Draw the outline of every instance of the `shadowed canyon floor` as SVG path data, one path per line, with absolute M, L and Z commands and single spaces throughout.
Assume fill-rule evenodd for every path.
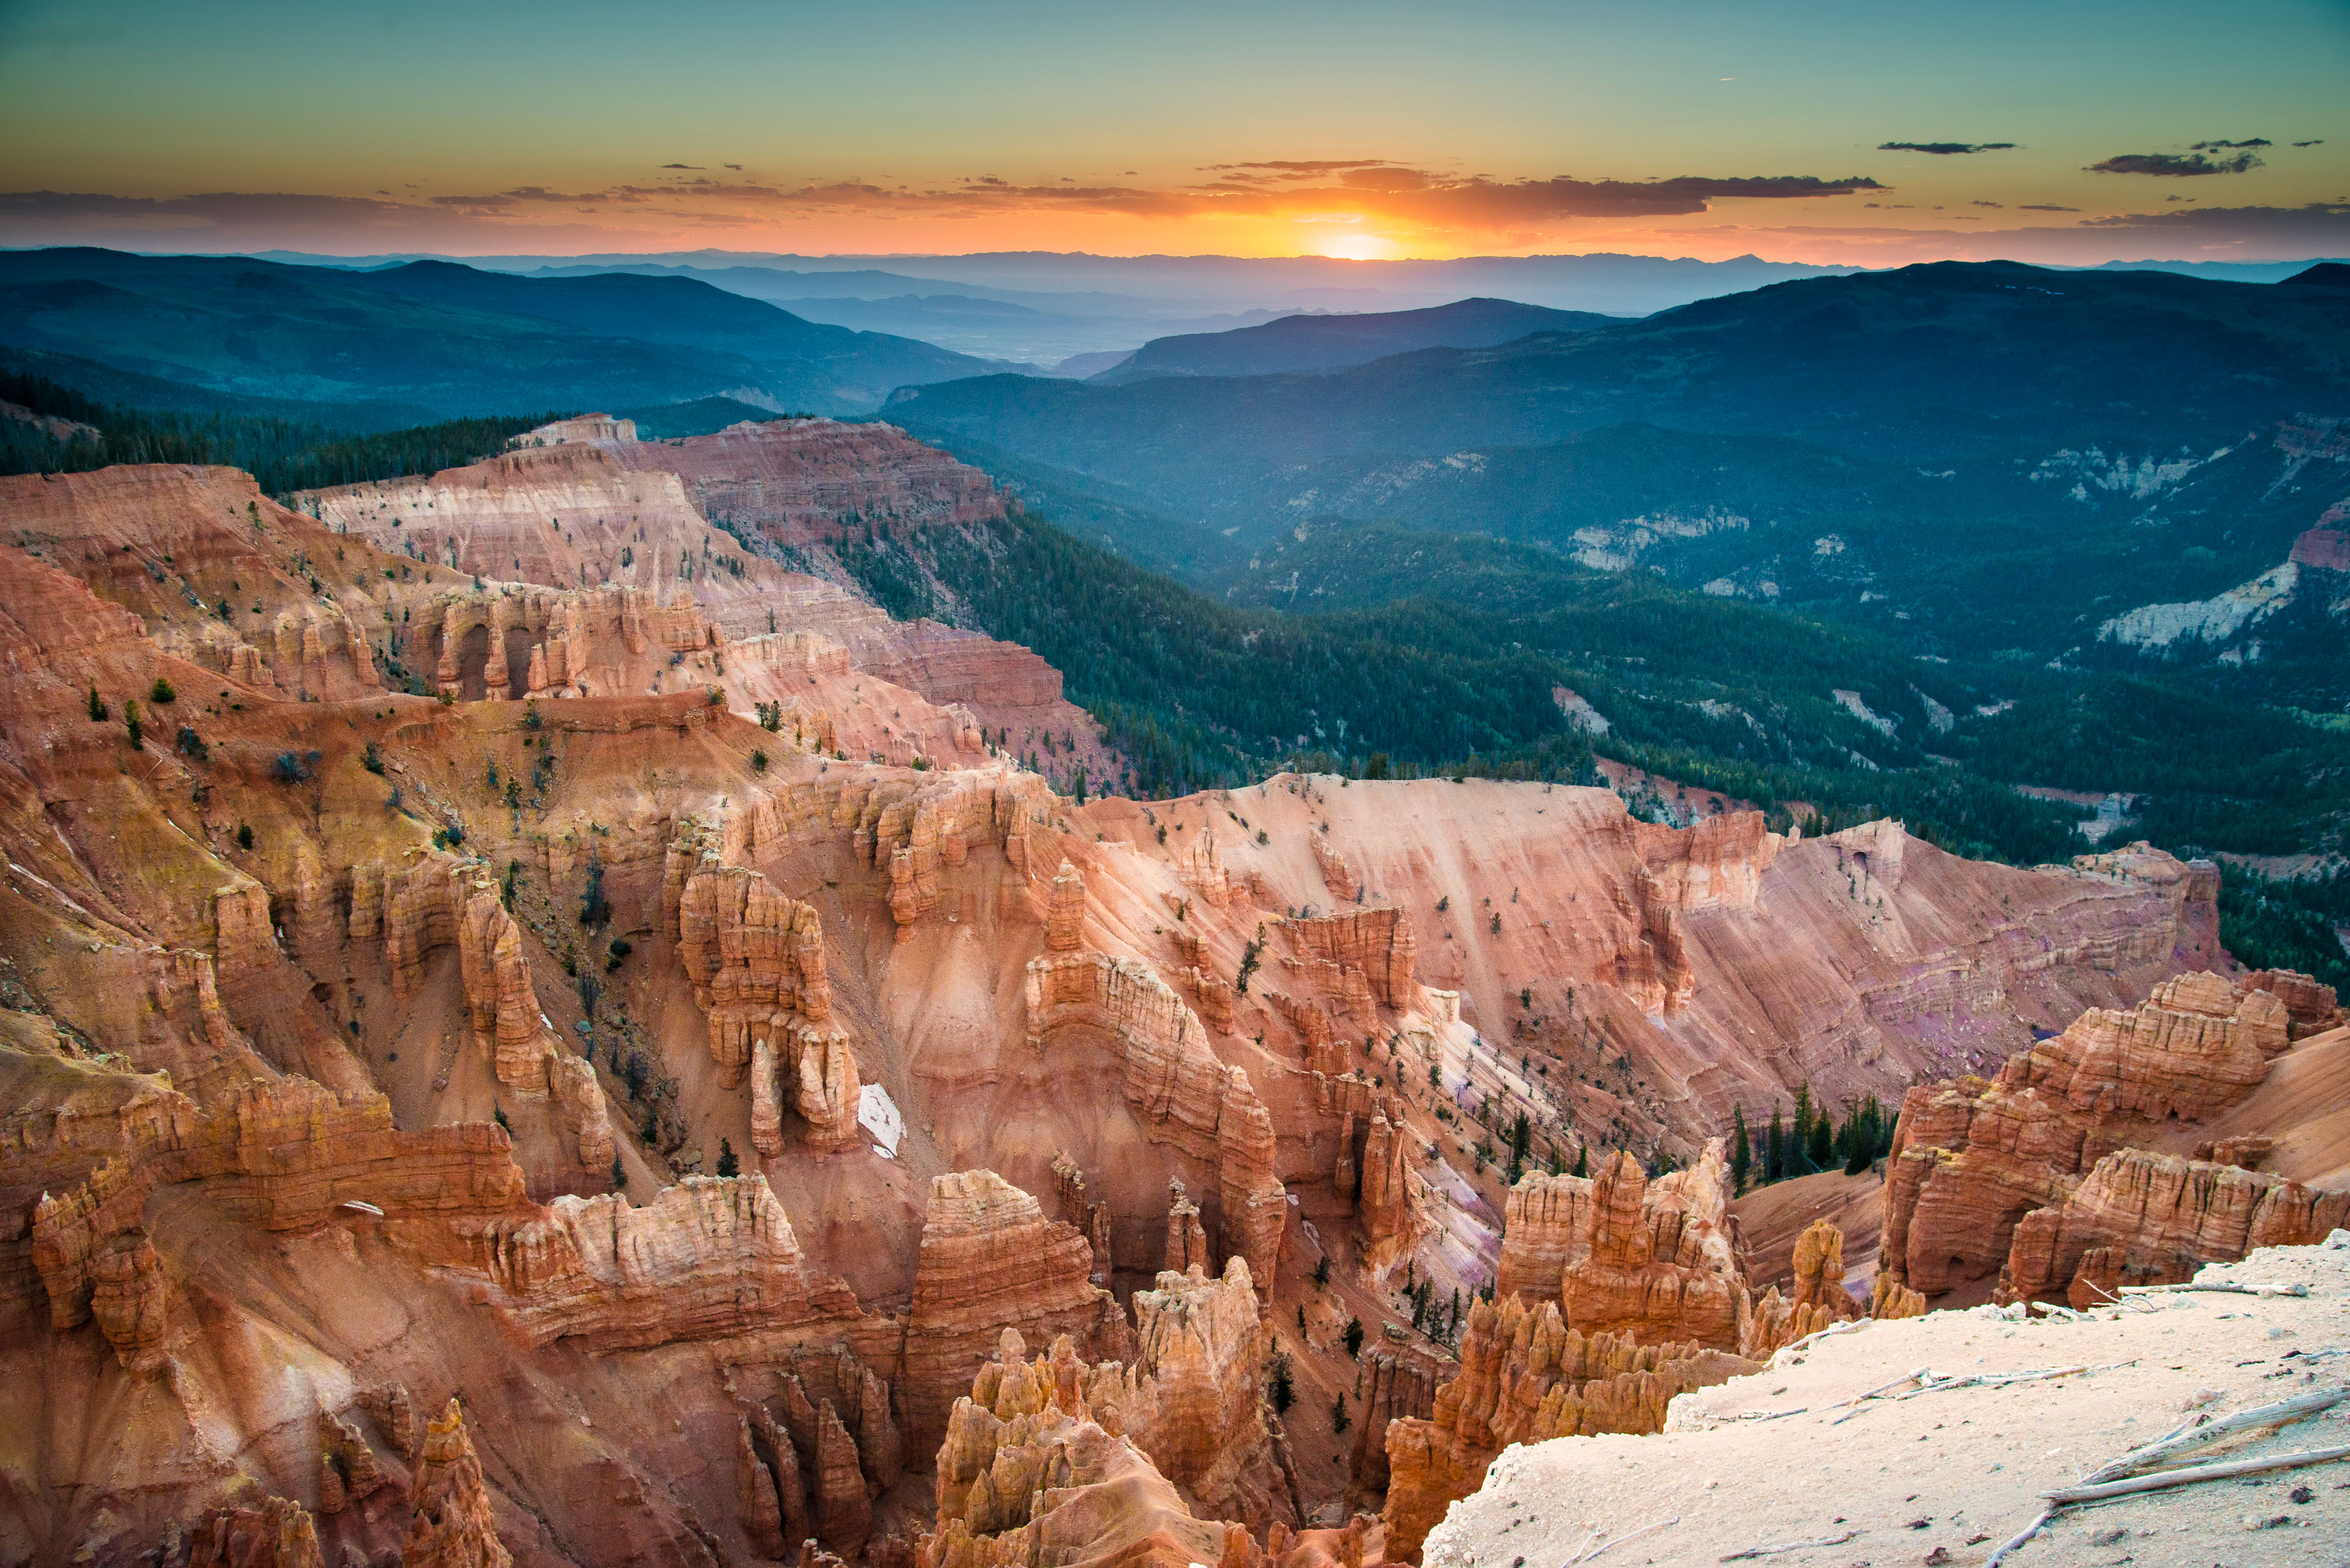
M 743 540 L 809 553 L 849 529 L 931 527 L 1003 506 L 982 477 L 887 428 L 787 423 L 658 444 L 577 421 L 480 465 L 274 504 L 235 471 L 151 465 L 0 485 L 0 1561 L 112 1563 L 693 1563 L 832 1557 L 889 1568 L 1158 1563 L 1310 1568 L 1406 1560 L 1512 1441 L 1655 1446 L 1670 1410 L 1818 1328 L 1922 1311 L 1939 1214 L 1959 1214 L 1978 1276 L 2008 1267 L 2026 1296 L 2158 1278 L 2338 1223 L 2350 1080 L 2330 992 L 2237 970 L 2218 944 L 2214 869 L 2139 846 L 2034 869 L 1960 860 L 1886 823 L 1787 840 L 1746 811 L 1673 830 L 1636 821 L 1612 790 L 1294 774 L 1181 800 L 1073 799 L 1013 760 L 1029 730 L 1067 731 L 1076 758 L 1116 763 L 1028 650 L 886 615 Z M 1908 1095 L 1877 1275 L 1872 1177 L 1798 1181 L 1732 1201 L 1725 1136 L 1808 1085 L 1820 1104 Z M 2146 1224 L 2109 1166 L 2137 1158 L 2260 1188 L 2200 1228 Z M 2063 1129 L 2023 1178 L 1993 1124 Z

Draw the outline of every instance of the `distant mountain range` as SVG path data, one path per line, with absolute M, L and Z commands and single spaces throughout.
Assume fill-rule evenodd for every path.
M 1047 253 L 1011 253 L 943 256 L 822 256 L 706 251 L 648 254 L 504 255 L 461 258 L 473 268 L 537 276 L 577 276 L 612 272 L 686 277 L 773 303 L 811 320 L 916 337 L 963 353 L 1015 360 L 1052 374 L 1079 374 L 1061 362 L 1097 352 L 1129 352 L 1154 337 L 1245 327 L 1295 313 L 1382 314 L 1436 306 L 1472 296 L 1506 298 L 1550 308 L 1630 316 L 1795 278 L 1839 275 L 1855 269 L 1738 257 L 1725 261 L 1603 254 L 1366 263 L 1320 257 L 1118 256 Z M 265 259 L 369 270 L 435 257 L 411 254 L 350 258 L 280 252 Z M 1034 315 L 981 314 L 976 300 L 1023 306 Z
M 1485 348 L 1544 332 L 1573 333 L 1621 323 L 1622 317 L 1561 310 L 1492 298 L 1472 298 L 1419 310 L 1327 316 L 1295 316 L 1243 329 L 1154 338 L 1116 367 L 1089 378 L 1097 385 L 1120 385 L 1163 376 L 1242 376 L 1336 369 L 1423 348 Z
M 894 385 L 989 371 L 996 366 L 914 340 L 809 322 L 774 306 L 690 279 L 616 275 L 539 280 L 430 260 L 364 273 L 220 257 L 143 257 L 90 248 L 0 253 L 0 343 L 95 359 L 118 369 L 225 392 L 317 402 L 392 402 L 443 416 L 528 409 L 669 403 L 722 393 L 776 407 L 847 413 L 872 410 Z
M 1170 563 L 1194 581 L 1266 599 L 1315 531 L 1351 518 L 1522 541 L 1605 570 L 1655 570 L 1690 588 L 1813 610 L 1887 631 L 1927 656 L 2230 659 L 2229 678 L 2312 707 L 2350 701 L 2350 665 L 2319 650 L 2343 626 L 2323 615 L 2298 639 L 2280 612 L 2155 617 L 2227 633 L 2213 641 L 2130 642 L 2106 625 L 2141 605 L 2197 605 L 2260 579 L 2350 498 L 2350 291 L 2311 282 L 2251 286 L 2143 271 L 2058 272 L 2011 264 L 1949 264 L 1784 284 L 1569 336 L 1541 335 L 1480 349 L 1423 349 L 1333 372 L 1224 379 L 1170 376 L 1111 386 L 996 377 L 900 390 L 886 417 L 950 446 L 1003 454 L 1195 524 L 1192 550 Z M 1297 591 L 1347 597 L 1343 553 L 1321 552 Z M 1167 560 L 1171 536 L 1155 530 L 1148 548 Z

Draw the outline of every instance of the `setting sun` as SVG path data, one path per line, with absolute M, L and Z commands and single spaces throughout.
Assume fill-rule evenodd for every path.
M 1333 259 L 1366 261 L 1396 259 L 1403 254 L 1403 247 L 1395 242 L 1378 234 L 1358 233 L 1336 235 L 1322 241 L 1312 246 L 1312 253 Z

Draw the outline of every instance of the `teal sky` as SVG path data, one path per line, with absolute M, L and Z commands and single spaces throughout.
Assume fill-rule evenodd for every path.
M 2350 252 L 2350 3 L 2258 0 L 2232 4 L 1397 5 L 450 5 L 348 6 L 234 0 L 214 5 L 0 0 L 0 244 L 85 240 L 147 247 L 608 251 L 703 245 L 810 252 L 1037 249 L 1379 255 L 1616 249 L 1860 261 L 1958 253 L 1994 234 L 2085 254 L 2242 256 Z M 1699 190 L 1676 202 L 1591 183 L 1794 179 L 1813 184 Z M 1210 165 L 1377 160 L 1380 170 L 1209 172 Z M 1879 151 L 1881 142 L 2017 143 L 2012 149 L 1947 155 Z M 2155 173 L 2089 171 L 2114 158 L 2151 160 Z M 2196 151 L 2215 140 L 2269 145 Z

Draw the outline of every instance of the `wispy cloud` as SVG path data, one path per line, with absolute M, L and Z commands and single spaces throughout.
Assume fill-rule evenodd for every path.
M 1967 155 L 1991 151 L 2012 150 L 2018 145 L 2011 142 L 1966 143 L 1950 141 L 1925 142 L 1889 141 L 1879 144 L 1877 151 L 1909 151 L 1940 156 Z
M 2185 177 L 2240 173 L 2262 165 L 2263 161 L 2252 151 L 2237 151 L 2231 156 L 2214 158 L 2205 150 L 2184 154 L 2159 153 L 2116 155 L 2086 167 L 2093 172 L 2173 177 Z M 2244 143 L 2197 143 L 2202 149 L 2250 146 Z

